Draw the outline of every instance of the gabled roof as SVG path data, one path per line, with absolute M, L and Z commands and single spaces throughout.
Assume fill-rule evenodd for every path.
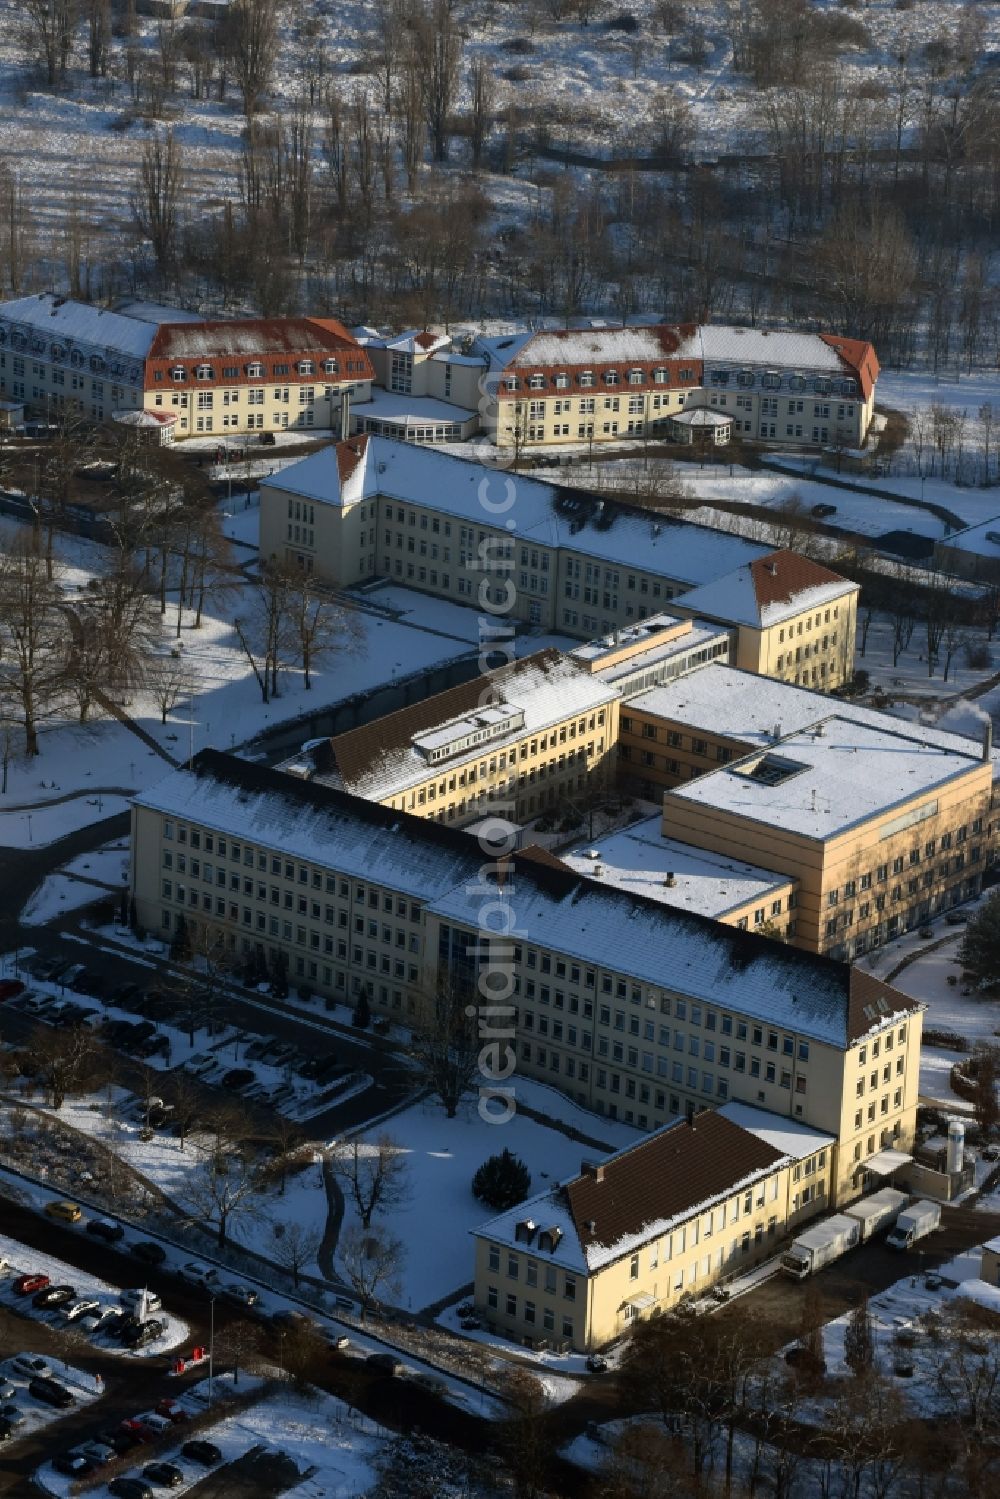
M 732 572 L 693 589 L 675 601 L 687 611 L 737 624 L 763 629 L 857 591 L 858 585 L 818 563 L 790 550 L 779 550 L 753 560 Z
M 791 1162 L 792 1157 L 717 1112 L 704 1110 L 691 1121 L 676 1121 L 609 1157 L 585 1165 L 578 1175 L 485 1223 L 474 1231 L 476 1236 L 525 1250 L 543 1260 L 550 1259 L 568 1269 L 591 1274 L 630 1254 Z M 555 1242 L 542 1236 L 555 1230 Z
M 158 359 L 186 359 L 234 356 L 259 356 L 268 354 L 355 351 L 367 366 L 367 356 L 343 325 L 335 320 L 302 317 L 207 321 L 198 323 L 165 323 L 157 326 L 148 357 Z
M 841 337 L 833 334 L 820 334 L 820 338 L 834 350 L 839 356 L 856 374 L 862 388 L 864 399 L 868 399 L 880 372 L 880 366 L 874 348 L 871 343 L 861 340 Z

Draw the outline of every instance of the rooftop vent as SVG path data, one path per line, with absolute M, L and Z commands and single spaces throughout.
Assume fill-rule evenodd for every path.
M 674 872 L 668 872 L 665 877 L 664 884 L 667 888 L 673 888 L 676 884 L 676 877 Z

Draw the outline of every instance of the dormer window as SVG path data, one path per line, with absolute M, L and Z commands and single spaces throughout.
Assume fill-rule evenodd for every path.
M 234 380 L 238 378 L 238 366 L 229 366 L 223 368 L 223 378 L 229 380 Z
M 543 389 L 546 383 L 545 378 L 542 374 L 536 373 L 530 376 L 528 383 L 529 389 L 536 390 Z
M 53 343 L 50 349 L 50 357 L 55 360 L 59 360 L 64 358 L 66 354 L 65 347 L 57 343 Z
M 315 374 L 315 365 L 313 361 L 309 360 L 303 360 L 297 365 L 298 373 L 303 376 Z
M 857 384 L 853 379 L 848 379 L 841 382 L 841 390 L 844 395 L 848 397 L 855 398 L 859 393 Z
M 245 367 L 248 378 L 255 379 L 262 379 L 264 376 L 264 368 L 262 363 L 258 362 L 252 362 Z
M 737 375 L 737 384 L 743 388 L 751 388 L 754 382 L 754 375 L 752 370 L 748 369 L 741 369 Z
M 556 389 L 568 389 L 570 385 L 569 375 L 563 372 L 556 374 L 553 378 L 553 383 Z
M 663 385 L 669 383 L 669 372 L 667 368 L 662 367 L 654 370 L 653 376 L 654 384 Z
M 628 374 L 628 383 L 631 385 L 639 385 L 643 383 L 644 376 L 642 369 L 631 369 Z
M 789 378 L 789 388 L 794 391 L 802 391 L 805 387 L 805 379 L 800 373 L 794 373 Z
M 185 368 L 180 366 L 176 366 L 171 371 L 171 378 L 176 383 L 181 383 L 185 381 L 187 377 L 187 372 Z
M 823 377 L 817 377 L 814 381 L 814 389 L 818 394 L 825 395 L 830 393 L 831 385 L 829 378 Z
M 516 391 L 519 387 L 519 379 L 515 376 L 508 376 L 505 381 L 505 388 L 509 391 Z
M 619 382 L 619 375 L 617 370 L 606 370 L 603 377 L 604 381 L 607 386 L 616 386 Z
M 556 1251 L 563 1235 L 561 1230 L 557 1225 L 540 1231 L 538 1237 L 538 1250 L 546 1250 L 552 1253 Z
M 325 374 L 332 375 L 339 373 L 339 363 L 337 359 L 333 358 L 329 358 L 324 361 L 323 369 Z
M 78 350 L 74 349 L 70 355 L 70 362 L 73 367 L 80 368 L 84 365 L 84 355 Z
M 210 365 L 202 364 L 196 367 L 195 375 L 198 380 L 209 380 L 214 379 L 214 370 Z
M 584 388 L 591 388 L 594 384 L 594 375 L 592 371 L 582 371 L 578 377 L 580 386 Z
M 90 358 L 90 367 L 92 371 L 99 372 L 105 370 L 105 362 L 104 358 L 98 355 L 92 355 Z
M 531 1244 L 537 1231 L 537 1226 L 533 1220 L 529 1219 L 517 1223 L 515 1230 L 515 1238 L 516 1242 L 522 1242 L 527 1244 Z

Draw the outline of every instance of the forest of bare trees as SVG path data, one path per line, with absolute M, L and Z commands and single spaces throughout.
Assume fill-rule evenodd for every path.
M 196 304 L 277 313 L 307 306 L 369 321 L 428 322 L 488 311 L 567 318 L 588 310 L 621 315 L 653 308 L 678 321 L 707 318 L 833 326 L 874 341 L 885 364 L 926 359 L 934 369 L 995 366 L 1000 345 L 1000 306 L 994 281 L 994 226 L 1000 204 L 1000 90 L 984 52 L 984 18 L 976 3 L 955 6 L 948 26 L 921 0 L 896 6 L 891 53 L 877 70 L 854 65 L 876 46 L 866 6 L 825 7 L 808 0 L 720 0 L 614 9 L 595 0 L 513 0 L 503 7 L 504 39 L 489 53 L 478 42 L 485 13 L 476 0 L 371 0 L 356 34 L 341 16 L 289 0 L 236 0 L 220 20 L 138 21 L 130 0 L 24 0 L 25 29 L 39 87 L 70 90 L 86 76 L 114 80 L 127 129 L 144 120 L 152 132 L 137 153 L 128 252 L 78 212 L 66 214 L 61 246 L 42 244 L 17 161 L 0 161 L 0 282 L 6 292 L 59 278 L 106 292 L 148 287 Z M 654 75 L 640 119 L 592 96 L 529 93 L 522 87 L 552 36 L 610 37 L 636 73 L 664 54 L 683 72 Z M 242 117 L 230 185 L 206 210 L 191 182 L 182 120 L 188 100 L 221 101 Z M 709 140 L 690 102 L 722 57 L 742 91 L 738 122 Z M 519 210 L 503 211 L 504 179 L 519 185 Z

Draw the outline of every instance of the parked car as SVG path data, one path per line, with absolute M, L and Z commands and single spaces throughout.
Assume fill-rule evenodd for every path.
M 590 1354 L 586 1361 L 586 1367 L 589 1372 L 600 1373 L 606 1372 L 608 1368 L 608 1361 L 602 1354 Z
M 117 1455 L 113 1447 L 97 1439 L 80 1444 L 77 1450 L 86 1456 L 90 1458 L 95 1467 L 103 1467 Z
M 231 1304 L 240 1307 L 249 1308 L 255 1306 L 259 1300 L 259 1293 L 252 1288 L 242 1284 L 230 1283 L 222 1287 L 220 1294 L 222 1298 Z
M 213 1268 L 201 1266 L 195 1262 L 188 1262 L 177 1271 L 178 1276 L 188 1284 L 201 1287 L 215 1289 L 215 1283 L 219 1281 L 219 1271 Z
M 152 1488 L 144 1480 L 123 1476 L 114 1479 L 108 1484 L 109 1493 L 117 1499 L 155 1499 Z
M 82 1211 L 78 1205 L 69 1201 L 56 1201 L 46 1204 L 45 1211 L 46 1215 L 55 1220 L 72 1224 L 78 1223 L 82 1217 Z
M 946 924 L 951 925 L 960 925 L 966 923 L 968 919 L 967 912 L 959 910 L 952 910 L 945 913 L 944 919 Z
M 144 1263 L 152 1265 L 159 1265 L 163 1263 L 166 1257 L 166 1252 L 162 1246 L 152 1241 L 138 1241 L 130 1245 L 130 1250 L 133 1255 Z
M 271 1043 L 267 1038 L 258 1038 L 247 1045 L 243 1054 L 247 1060 L 261 1060 Z
M 345 1351 L 350 1345 L 350 1340 L 348 1336 L 342 1334 L 338 1335 L 335 1334 L 330 1336 L 330 1344 L 332 1349 L 336 1351 Z
M 918 930 L 918 934 L 920 938 L 925 939 L 933 938 L 934 934 L 933 928 L 927 925 L 923 925 Z
M 6 1402 L 0 1406 L 0 1418 L 11 1428 L 21 1425 L 24 1421 L 24 1415 L 20 1408 L 14 1403 Z
M 161 1436 L 172 1429 L 172 1423 L 169 1418 L 154 1411 L 142 1412 L 134 1419 L 155 1436 Z
M 58 1473 L 75 1478 L 80 1478 L 91 1472 L 94 1466 L 91 1460 L 81 1452 L 72 1451 L 52 1459 L 52 1466 Z
M 181 1469 L 175 1465 L 167 1462 L 155 1462 L 144 1467 L 142 1471 L 143 1478 L 160 1487 L 174 1488 L 180 1486 L 184 1480 L 184 1475 Z
M 0 1401 L 13 1401 L 19 1392 L 14 1385 L 4 1378 L 0 1377 Z
M 56 981 L 63 987 L 73 988 L 76 981 L 85 971 L 85 965 L 81 963 L 70 963 L 69 965 L 59 970 L 55 976 Z
M 62 1385 L 49 1377 L 38 1377 L 31 1380 L 28 1386 L 28 1392 L 36 1399 L 48 1405 L 62 1409 L 69 1408 L 75 1404 L 74 1396 Z
M 119 1429 L 100 1432 L 97 1439 L 102 1445 L 109 1446 L 116 1455 L 121 1455 L 132 1450 L 139 1445 L 138 1439 L 130 1432 L 123 1431 Z
M 10 1366 L 20 1373 L 35 1377 L 46 1377 L 51 1375 L 51 1369 L 48 1363 L 43 1357 L 29 1353 L 22 1353 L 15 1356 L 9 1360 Z
M 821 503 L 813 506 L 811 512 L 814 517 L 822 519 L 836 513 L 837 508 L 834 504 Z
M 189 1412 L 172 1397 L 162 1397 L 157 1403 L 155 1409 L 157 1414 L 168 1418 L 172 1423 L 176 1424 L 189 1420 Z
M 208 1071 L 218 1065 L 218 1059 L 213 1055 L 204 1052 L 195 1054 L 183 1064 L 185 1071 L 195 1075 L 199 1075 Z
M 245 1087 L 256 1079 L 254 1072 L 248 1068 L 234 1068 L 224 1074 L 220 1085 L 234 1091 Z
M 154 1440 L 157 1433 L 146 1422 L 144 1417 L 124 1418 L 121 1423 L 121 1430 L 133 1434 L 140 1443 L 148 1443 Z
M 403 1372 L 404 1364 L 393 1355 L 388 1353 L 376 1353 L 368 1356 L 366 1363 L 372 1369 L 392 1376 L 396 1376 Z
M 140 1348 L 157 1339 L 166 1331 L 166 1324 L 161 1320 L 153 1318 L 134 1326 L 130 1326 L 121 1334 L 121 1340 L 125 1347 Z
M 481 1329 L 482 1325 L 481 1320 L 477 1317 L 473 1315 L 462 1318 L 460 1322 L 461 1329 L 468 1331 Z
M 86 1232 L 109 1243 L 116 1243 L 124 1237 L 124 1228 L 119 1224 L 106 1219 L 90 1219 L 86 1225 Z
M 101 1304 L 98 1300 L 90 1298 L 81 1298 L 71 1302 L 62 1308 L 62 1315 L 69 1322 L 75 1322 L 80 1318 L 100 1311 Z
M 158 1293 L 141 1288 L 132 1288 L 120 1292 L 119 1299 L 120 1304 L 134 1312 L 141 1307 L 148 1313 L 159 1311 L 163 1305 Z
M 276 436 L 273 430 L 265 430 L 259 434 L 259 442 L 263 445 L 276 445 Z
M 934 1271 L 925 1276 L 924 1283 L 926 1290 L 931 1291 L 939 1290 L 943 1284 L 943 1277 Z
M 50 1284 L 50 1278 L 46 1275 L 39 1273 L 28 1273 L 17 1278 L 13 1283 L 13 1289 L 16 1294 L 21 1295 L 32 1294 L 43 1289 Z
M 213 1443 L 203 1439 L 192 1439 L 183 1445 L 182 1454 L 194 1462 L 206 1467 L 213 1466 L 221 1461 L 222 1455 L 220 1448 Z
M 46 1288 L 38 1292 L 33 1298 L 32 1304 L 37 1308 L 44 1309 L 63 1306 L 76 1299 L 76 1288 L 69 1285 L 59 1285 Z
M 0 1002 L 4 1002 L 20 995 L 25 991 L 25 985 L 22 981 L 15 979 L 0 980 Z

